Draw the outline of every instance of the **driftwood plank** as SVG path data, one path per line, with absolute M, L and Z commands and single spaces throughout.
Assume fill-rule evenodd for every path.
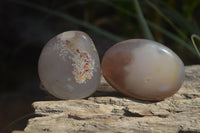
M 114 91 L 106 82 L 102 77 L 100 89 L 92 96 L 86 99 L 78 100 L 52 101 L 44 101 L 34 102 L 33 105 L 36 114 L 40 115 L 40 116 L 30 119 L 26 128 L 25 127 L 25 132 L 35 132 L 46 133 L 50 132 L 57 133 L 64 133 L 83 132 L 92 133 L 96 132 L 101 133 L 108 133 L 112 132 L 123 133 L 142 132 L 151 133 L 161 133 L 165 132 L 170 133 L 178 132 L 176 133 L 195 132 L 200 132 L 200 65 L 195 65 L 186 67 L 186 78 L 184 83 L 179 91 L 172 97 L 168 98 L 163 101 L 157 102 L 146 102 L 127 98 Z

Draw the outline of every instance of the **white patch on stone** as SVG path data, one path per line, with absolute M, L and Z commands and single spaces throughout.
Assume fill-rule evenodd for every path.
M 72 92 L 75 88 L 68 84 L 65 86 L 67 86 L 67 90 L 70 92 Z
M 74 37 L 75 36 L 75 32 L 65 32 L 61 34 L 56 37 L 59 38 L 59 39 L 64 41 L 67 40 L 68 40 Z
M 170 86 L 165 86 L 161 88 L 159 88 L 160 92 L 164 92 L 169 90 L 170 88 Z

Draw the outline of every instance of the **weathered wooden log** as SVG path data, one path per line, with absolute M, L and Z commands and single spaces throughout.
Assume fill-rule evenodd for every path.
M 40 116 L 30 119 L 27 126 L 24 131 L 32 133 L 51 133 L 49 132 L 58 133 L 63 133 L 70 132 L 68 133 L 78 132 L 95 133 L 93 132 L 102 133 L 109 133 L 113 132 L 122 133 L 142 132 L 153 133 L 161 133 L 165 132 L 170 133 L 200 132 L 200 65 L 195 65 L 186 67 L 186 76 L 185 81 L 180 90 L 173 96 L 162 101 L 158 102 L 148 102 L 131 99 L 123 96 L 116 92 L 113 88 L 109 86 L 102 77 L 100 89 L 92 96 L 86 99 L 76 100 L 50 101 L 44 101 L 34 102 L 33 105 L 36 114 Z

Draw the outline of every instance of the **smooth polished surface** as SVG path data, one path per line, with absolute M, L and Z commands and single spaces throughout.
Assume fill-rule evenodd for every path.
M 167 97 L 171 96 L 178 91 L 182 84 L 184 80 L 185 73 L 184 69 L 184 65 L 180 58 L 171 50 L 163 45 L 159 43 L 153 41 L 142 39 L 131 39 L 118 43 L 110 48 L 105 54 L 102 61 L 102 71 L 105 78 L 111 85 L 114 88 L 125 95 L 138 99 L 144 100 L 155 101 L 162 100 Z
M 80 31 L 68 31 L 60 34 L 51 39 L 44 47 L 42 51 L 39 59 L 38 66 L 39 76 L 42 84 L 48 92 L 58 98 L 63 99 L 73 99 L 84 98 L 90 96 L 94 92 L 95 92 L 99 85 L 100 79 L 100 64 L 99 57 L 93 42 L 91 38 L 85 33 Z

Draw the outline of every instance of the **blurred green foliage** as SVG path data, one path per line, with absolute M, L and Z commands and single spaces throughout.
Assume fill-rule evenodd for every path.
M 56 3 L 57 7 L 52 8 L 45 5 L 43 6 L 38 3 L 33 3 L 26 1 L 15 0 L 17 1 L 11 1 L 17 4 L 29 7 L 46 13 L 53 16 L 62 18 L 67 21 L 69 21 L 78 25 L 86 28 L 117 42 L 125 39 L 126 38 L 133 38 L 140 37 L 150 39 L 165 43 L 164 39 L 165 40 L 170 39 L 179 49 L 184 48 L 188 49 L 192 54 L 197 55 L 188 38 L 192 34 L 194 33 L 199 35 L 200 33 L 198 22 L 198 14 L 194 14 L 200 5 L 200 1 L 191 0 L 187 0 L 183 1 L 179 0 L 174 1 L 172 0 L 161 1 L 155 0 L 150 1 L 148 0 L 144 0 L 140 1 L 136 0 L 109 0 L 111 1 L 103 0 L 77 0 L 69 2 L 69 1 L 64 4 L 59 4 L 59 2 L 51 1 L 51 3 Z M 75 10 L 80 7 L 84 10 L 79 12 Z M 105 26 L 108 26 L 110 25 L 112 29 L 109 29 Z M 74 14 L 71 10 L 75 11 Z M 136 26 L 140 24 L 140 27 Z
M 192 34 L 191 37 L 192 42 L 196 51 L 197 51 L 198 55 L 199 56 L 200 56 L 200 52 L 196 42 L 195 39 L 198 41 L 200 41 L 200 36 L 196 35 L 197 34 Z
M 118 42 L 126 39 L 135 38 L 145 38 L 154 40 L 164 44 L 176 52 L 183 60 L 185 64 L 195 64 L 200 63 L 199 57 L 195 49 L 192 44 L 190 37 L 193 34 L 200 35 L 199 23 L 200 21 L 200 14 L 198 13 L 200 9 L 200 1 L 196 0 L 167 0 L 163 1 L 159 0 L 89 0 L 42 0 L 44 1 L 36 0 L 2 0 L 0 6 L 5 18 L 9 15 L 13 14 L 12 10 L 20 10 L 17 8 L 22 8 L 23 14 L 24 14 L 39 18 L 41 23 L 48 25 L 51 27 L 64 27 L 64 30 L 82 30 L 99 36 L 108 42 Z M 2 62 L 1 67 L 1 72 L 4 73 L 4 84 L 8 84 L 17 68 L 13 67 L 15 64 L 14 60 L 18 50 L 22 53 L 24 48 L 28 48 L 32 46 L 41 49 L 47 38 L 51 37 L 61 31 L 60 29 L 53 32 L 45 32 L 49 30 L 42 30 L 45 26 L 41 26 L 40 31 L 33 35 L 30 35 L 32 40 L 23 42 L 23 37 L 19 39 L 14 38 L 16 41 L 21 41 L 24 43 L 17 43 L 14 45 L 12 41 L 5 40 L 5 38 L 0 40 L 1 45 L 0 50 L 1 54 L 0 58 Z M 35 69 L 37 66 L 37 61 L 40 49 L 33 58 L 34 62 L 34 66 L 29 66 L 22 70 L 26 71 L 23 75 L 23 81 L 20 81 L 15 77 L 16 82 L 21 82 L 25 81 L 31 77 L 36 78 L 37 76 L 37 70 Z M 104 53 L 108 46 L 102 45 L 98 47 L 107 47 L 101 51 L 98 52 Z M 19 15 L 15 20 L 21 22 Z M 25 35 L 26 37 L 33 32 L 27 32 Z M 41 43 L 41 45 L 37 47 L 35 43 Z M 7 7 L 12 4 L 13 9 Z M 28 69 L 28 67 L 34 67 L 34 72 L 32 68 Z M 16 22 L 9 21 L 9 23 L 14 23 Z M 12 31 L 6 33 L 9 35 Z M 29 25 L 34 27 L 32 23 Z M 5 86 L 0 88 L 6 88 Z

